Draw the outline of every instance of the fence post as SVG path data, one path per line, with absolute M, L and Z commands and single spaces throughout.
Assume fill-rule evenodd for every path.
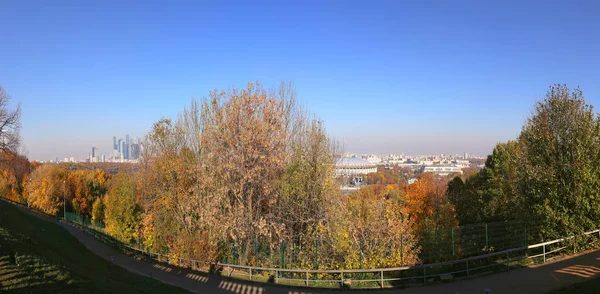
M 279 275 L 277 269 L 275 272 L 275 283 L 277 284 L 278 283 Z
M 489 249 L 489 245 L 488 230 L 488 225 L 486 222 L 485 226 L 485 230 L 486 246 L 486 250 L 487 252 L 491 251 Z
M 469 276 L 469 260 L 466 261 L 467 272 L 467 276 Z
M 315 241 L 315 269 L 318 270 L 318 249 L 319 239 L 318 237 Z M 314 274 L 316 275 L 315 280 L 318 280 L 318 272 Z
M 360 268 L 362 271 L 363 267 L 363 240 L 361 237 L 360 241 L 359 246 L 360 244 Z M 362 281 L 364 272 L 361 272 L 360 274 L 360 278 Z
M 525 255 L 526 259 L 528 256 L 528 250 L 527 246 L 528 248 L 527 239 L 527 225 L 525 222 L 524 227 L 524 241 Z
M 281 268 L 284 269 L 285 267 L 285 241 L 282 241 L 281 246 Z
M 384 281 L 383 274 L 383 270 L 381 270 L 381 277 L 380 275 L 381 279 L 381 287 L 383 290 L 384 286 Z
M 454 259 L 455 257 L 455 245 L 454 232 L 454 228 L 451 229 L 452 241 L 452 255 Z
M 309 280 L 309 273 L 310 272 L 306 271 L 306 275 L 305 276 L 306 280 L 305 281 L 305 285 L 308 286 Z
M 546 252 L 545 247 L 545 243 L 543 246 L 543 263 L 545 263 L 546 259 L 546 255 L 545 257 Z
M 249 270 L 249 278 L 252 282 L 252 267 L 250 267 Z
M 258 262 L 257 249 L 256 238 L 254 238 L 253 245 L 254 260 L 254 264 L 252 265 L 257 266 Z
M 400 240 L 400 250 L 401 252 L 400 251 L 401 257 L 401 266 L 403 266 L 403 236 L 401 233 Z

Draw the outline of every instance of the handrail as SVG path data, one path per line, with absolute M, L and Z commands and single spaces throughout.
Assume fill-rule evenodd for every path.
M 230 264 L 218 262 L 212 263 L 191 259 L 179 258 L 176 260 L 188 262 L 193 264 L 212 265 L 224 268 L 229 268 L 229 275 L 231 275 L 233 269 L 248 270 L 248 275 L 252 281 L 252 271 L 269 272 L 275 272 L 275 284 L 279 281 L 304 281 L 307 287 L 309 282 L 318 283 L 328 282 L 345 283 L 344 274 L 361 273 L 379 273 L 380 277 L 376 279 L 370 279 L 358 280 L 361 282 L 379 282 L 382 289 L 384 286 L 384 281 L 394 281 L 412 279 L 423 279 L 424 283 L 427 283 L 427 278 L 436 277 L 449 274 L 463 273 L 466 272 L 468 277 L 470 271 L 472 271 L 497 265 L 507 264 L 510 269 L 510 263 L 526 259 L 541 257 L 546 261 L 546 255 L 568 248 L 565 246 L 546 252 L 546 246 L 566 241 L 574 238 L 575 235 L 545 242 L 485 254 L 451 261 L 398 267 L 365 269 L 315 270 L 317 269 L 289 269 L 281 268 L 249 266 Z M 506 260 L 497 262 L 493 264 L 469 268 L 469 262 L 506 254 Z M 427 274 L 427 269 L 446 266 L 466 263 L 466 269 L 456 271 L 432 274 Z M 407 277 L 384 277 L 385 272 L 416 270 L 423 269 L 423 275 Z M 515 258 L 510 258 L 510 253 L 524 251 L 542 247 L 544 253 L 530 256 L 525 255 Z M 167 255 L 148 251 L 121 243 L 120 246 L 129 249 L 148 255 L 152 258 L 151 256 L 171 258 Z M 309 279 L 309 274 L 339 274 L 341 279 Z M 280 273 L 304 273 L 306 278 L 286 278 L 280 275 Z M 101 239 L 108 239 L 109 236 L 95 229 L 91 229 L 95 237 Z M 583 235 L 589 235 L 598 233 L 600 238 L 600 228 L 589 232 L 584 232 Z M 82 224 L 65 220 L 68 224 L 84 227 L 84 231 L 88 227 Z M 26 208 L 23 204 L 1 197 L 0 199 L 13 203 Z M 117 240 L 108 240 L 114 243 L 119 243 Z

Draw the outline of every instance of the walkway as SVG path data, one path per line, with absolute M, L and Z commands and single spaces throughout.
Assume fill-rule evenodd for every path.
M 484 293 L 484 289 L 489 289 L 491 293 L 543 293 L 575 283 L 585 281 L 593 278 L 600 277 L 600 250 L 577 254 L 576 256 L 537 266 L 528 267 L 490 275 L 448 283 L 402 289 L 370 290 L 347 290 L 343 292 L 360 293 L 371 293 L 375 292 L 409 294 L 434 293 L 449 293 L 453 294 L 472 293 Z M 181 287 L 195 293 L 206 293 L 269 294 L 273 293 L 298 294 L 342 292 L 342 290 L 317 289 L 290 287 L 280 285 L 256 283 L 204 274 L 157 263 L 142 261 L 126 256 L 115 249 L 98 241 L 91 236 L 66 223 L 58 222 L 92 252 L 132 272 L 159 280 L 165 283 Z M 29 213 L 51 221 L 55 221 L 25 209 Z

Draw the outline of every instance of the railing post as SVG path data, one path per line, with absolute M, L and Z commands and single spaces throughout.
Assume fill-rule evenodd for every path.
M 252 269 L 250 266 L 249 271 L 249 278 L 252 282 Z
M 360 242 L 360 268 L 362 271 L 363 267 L 363 240 L 361 237 Z M 360 276 L 361 281 L 363 277 L 363 273 L 361 271 Z
M 384 281 L 383 274 L 383 270 L 381 270 L 381 277 L 380 275 L 381 279 L 381 287 L 383 290 L 384 286 Z
M 525 224 L 524 227 L 524 241 L 525 255 L 526 259 L 528 256 L 528 250 L 527 246 L 528 248 L 527 239 L 527 224 Z
M 466 261 L 467 272 L 467 276 L 469 276 L 469 260 Z
M 543 263 L 545 263 L 546 259 L 546 255 L 545 257 L 546 252 L 545 247 L 545 243 L 543 246 Z
M 401 257 L 401 264 L 399 265 L 403 266 L 403 236 L 401 233 L 400 240 L 400 249 L 401 253 L 400 251 Z
M 308 286 L 309 280 L 309 273 L 307 270 L 305 273 L 305 285 Z
M 455 260 L 455 245 L 454 232 L 454 228 L 451 229 L 452 241 L 452 255 Z
M 284 269 L 285 267 L 285 241 L 282 241 L 281 246 L 281 268 Z
M 485 230 L 486 246 L 486 250 L 487 252 L 491 251 L 489 249 L 489 245 L 488 230 L 488 225 L 486 222 L 485 226 Z
M 344 286 L 344 273 L 342 270 L 340 273 L 341 278 L 341 282 L 340 287 L 343 288 Z
M 278 283 L 279 275 L 277 269 L 275 272 L 275 283 L 277 284 Z

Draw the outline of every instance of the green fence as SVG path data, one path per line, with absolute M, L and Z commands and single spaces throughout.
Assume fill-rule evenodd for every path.
M 527 242 L 527 229 L 525 224 L 520 222 L 497 222 L 428 230 L 414 233 L 412 237 L 420 240 L 417 246 L 421 263 L 431 263 L 451 261 L 526 246 Z M 232 241 L 219 243 L 219 250 L 221 257 L 221 261 L 230 264 L 264 267 L 324 269 L 323 265 L 319 268 L 319 262 L 327 260 L 331 252 L 335 252 L 335 248 L 330 248 L 330 245 L 317 240 L 313 243 L 305 244 L 298 242 L 285 242 L 274 244 L 267 242 L 255 241 L 247 243 L 239 243 Z M 359 269 L 362 269 L 362 260 L 368 260 L 370 252 L 363 250 L 363 240 L 359 240 L 358 244 L 354 244 L 353 251 L 360 263 Z M 406 266 L 401 256 L 393 266 Z M 396 248 L 410 245 L 408 244 L 400 244 Z M 407 239 L 401 237 L 400 242 Z M 243 256 L 248 256 L 244 261 Z
M 105 227 L 103 223 L 99 222 L 93 221 L 89 218 L 85 216 L 73 213 L 67 212 L 66 211 L 65 218 L 66 220 L 70 222 L 76 223 L 85 226 L 90 227 L 97 230 L 103 230 Z

